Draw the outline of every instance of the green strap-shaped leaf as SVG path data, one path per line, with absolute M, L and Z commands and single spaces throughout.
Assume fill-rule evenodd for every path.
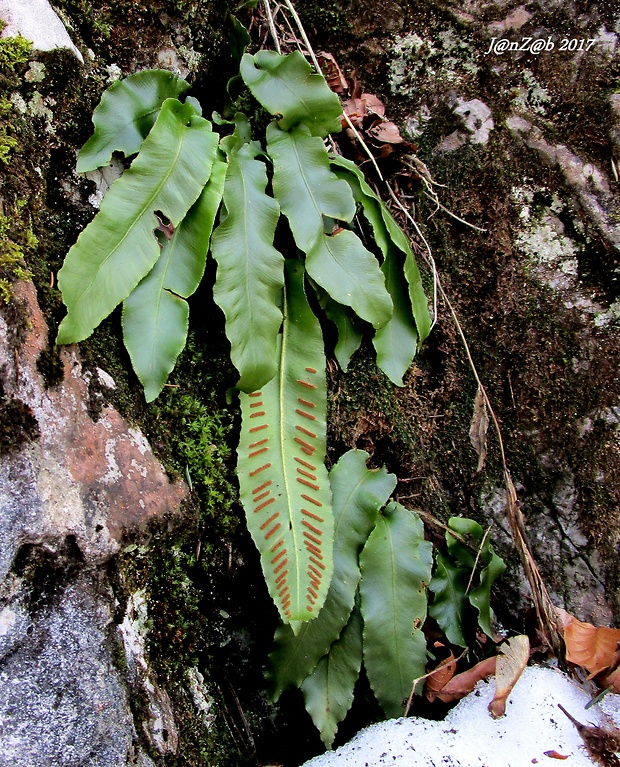
M 57 343 L 64 344 L 78 342 L 89 336 L 95 328 L 120 302 L 124 300 L 153 267 L 160 256 L 160 247 L 153 233 L 159 222 L 154 212 L 160 211 L 176 228 L 200 194 L 209 178 L 217 149 L 217 135 L 213 133 L 209 122 L 195 115 L 193 108 L 169 98 L 162 107 L 156 123 L 144 142 L 142 150 L 129 169 L 111 187 L 102 202 L 100 211 L 69 252 L 58 275 L 58 282 L 68 313 L 59 328 Z
M 360 587 L 364 625 L 364 661 L 370 684 L 387 717 L 402 716 L 404 709 L 403 702 L 410 694 L 413 680 L 425 673 L 426 642 L 421 628 L 426 617 L 427 601 L 426 588 L 431 579 L 432 544 L 424 540 L 424 527 L 418 516 L 393 501 L 388 505 L 369 538 L 360 557 L 362 576 Z
M 356 200 L 361 205 L 365 216 L 373 229 L 375 239 L 386 259 L 390 250 L 395 247 L 405 255 L 404 274 L 407 281 L 411 309 L 416 325 L 420 344 L 427 338 L 431 327 L 431 321 L 428 306 L 416 260 L 407 237 L 393 218 L 387 208 L 366 182 L 362 171 L 352 162 L 340 156 L 331 155 L 331 162 L 336 167 L 335 171 L 338 176 L 349 183 Z
M 118 151 L 128 157 L 138 152 L 142 144 L 155 122 L 162 104 L 167 98 L 176 98 L 190 88 L 189 83 L 170 72 L 163 70 L 144 70 L 114 83 L 103 93 L 101 101 L 94 111 L 92 118 L 95 129 L 93 134 L 80 151 L 78 157 L 77 172 L 84 173 L 110 163 L 113 152 Z
M 287 132 L 279 130 L 273 122 L 267 129 L 267 148 L 274 164 L 273 188 L 282 210 L 288 219 L 298 247 L 307 254 L 306 267 L 309 276 L 325 290 L 338 303 L 352 308 L 358 316 L 377 327 L 384 326 L 392 314 L 392 302 L 385 288 L 385 281 L 375 257 L 363 245 L 353 232 L 344 230 L 333 236 L 324 234 L 324 217 L 349 222 L 355 214 L 355 202 L 348 184 L 338 178 L 330 171 L 329 158 L 322 141 L 300 128 Z
M 359 676 L 362 662 L 362 622 L 360 610 L 357 606 L 351 613 L 349 620 L 340 637 L 332 646 L 328 654 L 321 659 L 313 673 L 305 679 L 301 686 L 304 696 L 305 706 L 320 734 L 322 741 L 328 749 L 332 747 L 338 727 L 348 712 L 353 701 L 354 686 Z
M 373 341 L 378 366 L 396 386 L 403 386 L 403 375 L 410 367 L 418 347 L 418 336 L 403 271 L 403 259 L 396 249 L 390 248 L 381 267 L 385 280 L 386 288 L 393 301 L 394 308 L 392 317 L 384 326 L 376 331 Z
M 436 568 L 429 586 L 434 595 L 433 601 L 429 606 L 429 614 L 435 619 L 450 643 L 464 648 L 467 644 L 463 634 L 463 621 L 466 602 L 467 598 L 466 593 L 470 572 L 442 552 L 436 552 Z
M 308 127 L 313 136 L 324 137 L 341 129 L 340 119 L 342 108 L 339 98 L 329 87 L 322 75 L 315 73 L 302 55 L 297 50 L 285 56 L 272 51 L 264 50 L 252 55 L 246 53 L 241 60 L 240 72 L 246 84 L 254 96 L 270 114 L 279 116 L 279 125 L 284 131 L 304 123 Z
M 274 700 L 288 687 L 300 685 L 304 678 L 312 672 L 321 657 L 327 653 L 331 645 L 339 636 L 353 607 L 360 574 L 359 565 L 359 551 L 367 539 L 379 512 L 396 485 L 396 477 L 383 469 L 367 469 L 368 454 L 360 450 L 351 450 L 341 457 L 330 473 L 334 515 L 334 573 L 325 603 L 317 619 L 305 624 L 295 636 L 290 626 L 281 626 L 276 630 L 274 650 L 270 656 L 270 676 L 272 680 Z
M 227 164 L 216 160 L 207 185 L 163 249 L 155 266 L 124 301 L 122 318 L 124 341 L 136 373 L 144 388 L 147 402 L 157 398 L 186 343 L 189 308 L 185 299 L 195 292 L 203 276 L 211 232 L 221 200 Z
M 275 376 L 278 364 L 277 339 L 282 320 L 282 314 L 279 308 L 284 281 L 284 258 L 273 246 L 274 233 L 279 217 L 279 204 L 265 193 L 267 178 L 265 164 L 255 159 L 260 149 L 250 144 L 245 144 L 239 150 L 230 153 L 223 200 L 228 215 L 213 233 L 212 252 L 218 265 L 213 297 L 226 316 L 226 333 L 231 345 L 231 360 L 241 375 L 237 387 L 247 393 L 256 391 Z
M 302 251 L 307 252 L 323 232 L 323 217 L 349 222 L 353 219 L 356 209 L 354 198 L 347 183 L 334 175 L 330 170 L 329 157 L 322 140 L 312 136 L 302 128 L 297 128 L 289 132 L 280 130 L 274 122 L 267 127 L 267 150 L 274 164 L 273 188 L 283 213 L 287 217 L 297 245 Z
M 328 292 L 332 299 L 343 305 L 351 307 L 357 316 L 371 324 L 376 328 L 381 328 L 389 321 L 393 311 L 392 299 L 386 290 L 384 276 L 374 255 L 364 247 L 360 239 L 352 231 L 344 229 L 334 236 L 321 233 L 311 249 L 307 251 L 306 268 L 310 277 Z
M 311 620 L 317 615 L 325 600 L 333 570 L 333 517 L 328 475 L 325 468 L 326 398 L 325 362 L 321 329 L 307 302 L 303 286 L 303 267 L 297 261 L 287 261 L 286 266 L 286 294 L 283 329 L 280 342 L 278 375 L 258 391 L 248 394 L 241 393 L 242 424 L 238 452 L 238 474 L 241 500 L 245 510 L 248 527 L 261 554 L 261 563 L 268 588 L 284 622 Z

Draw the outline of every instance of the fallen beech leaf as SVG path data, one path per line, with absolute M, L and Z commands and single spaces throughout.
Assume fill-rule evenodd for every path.
M 550 751 L 545 751 L 544 754 L 545 755 L 551 758 L 557 759 L 564 760 L 568 759 L 570 755 L 563 755 L 558 752 L 555 750 L 548 750 Z
M 496 690 L 495 695 L 488 708 L 494 719 L 505 715 L 507 699 L 526 666 L 529 659 L 530 646 L 528 636 L 520 635 L 512 638 L 502 645 L 497 660 L 495 676 L 496 676 Z
M 474 403 L 474 408 L 469 433 L 470 441 L 479 458 L 476 473 L 480 473 L 484 466 L 487 453 L 487 433 L 489 425 L 489 417 L 485 398 L 481 386 L 478 387 Z
M 383 103 L 379 98 L 372 94 L 366 93 L 362 93 L 361 98 L 365 103 L 365 112 L 371 112 L 378 115 L 382 117 L 385 116 L 385 107 Z
M 448 703 L 463 698 L 473 690 L 477 682 L 490 676 L 495 673 L 497 656 L 493 656 L 480 662 L 470 669 L 453 677 L 438 693 L 437 697 L 444 702 Z
M 566 661 L 584 667 L 592 677 L 613 666 L 616 661 L 618 647 L 620 640 L 620 630 L 604 627 L 597 627 L 591 624 L 582 622 L 562 610 L 557 610 L 560 619 L 564 625 L 564 639 L 566 646 Z
M 392 122 L 382 122 L 368 130 L 368 134 L 377 140 L 380 141 L 392 144 L 402 143 L 403 139 L 397 126 Z
M 618 694 L 620 693 L 620 667 L 614 670 L 611 674 L 604 676 L 600 679 L 600 683 L 603 688 L 613 688 L 609 691 Z
M 437 698 L 439 693 L 454 676 L 456 668 L 456 660 L 452 652 L 447 659 L 444 660 L 437 669 L 427 677 L 425 692 L 426 697 L 431 703 Z

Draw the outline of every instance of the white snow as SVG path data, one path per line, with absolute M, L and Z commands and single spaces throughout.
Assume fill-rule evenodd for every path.
M 430 721 L 418 718 L 402 718 L 375 725 L 359 733 L 352 741 L 333 752 L 328 752 L 307 762 L 305 767 L 379 767 L 383 765 L 394 765 L 398 767 L 524 767 L 538 764 L 543 766 L 592 767 L 592 762 L 582 746 L 582 741 L 575 727 L 557 707 L 559 702 L 582 723 L 602 724 L 605 713 L 620 725 L 620 696 L 609 694 L 598 704 L 586 711 L 584 707 L 591 697 L 578 684 L 559 671 L 550 668 L 527 667 L 509 698 L 506 716 L 495 721 L 486 709 L 494 694 L 494 680 L 479 683 L 474 692 L 462 700 L 443 721 Z M 569 758 L 561 761 L 544 754 L 552 750 Z

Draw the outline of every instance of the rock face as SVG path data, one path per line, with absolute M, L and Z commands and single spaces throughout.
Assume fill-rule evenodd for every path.
M 14 333 L 15 316 L 0 315 L 0 390 L 2 394 L 3 442 L 0 458 L 0 659 L 0 765 L 119 765 L 152 763 L 140 746 L 141 739 L 163 754 L 176 748 L 176 735 L 167 697 L 150 679 L 141 644 L 127 642 L 119 627 L 124 615 L 116 603 L 104 567 L 126 542 L 144 535 L 153 521 L 168 522 L 178 516 L 185 489 L 170 483 L 142 434 L 131 427 L 109 406 L 95 424 L 88 413 L 88 387 L 75 349 L 62 351 L 66 380 L 48 390 L 35 365 L 48 333 L 31 284 L 22 284 L 15 295 L 13 309 L 18 308 L 21 332 Z M 148 713 L 143 724 L 135 724 L 129 700 L 137 695 L 146 700 Z

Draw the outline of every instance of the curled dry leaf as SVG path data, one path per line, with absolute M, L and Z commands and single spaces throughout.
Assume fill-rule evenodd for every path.
M 472 692 L 477 682 L 490 676 L 495 673 L 497 659 L 495 655 L 480 662 L 470 669 L 453 677 L 437 694 L 438 698 L 446 703 L 452 702 L 460 699 Z
M 471 443 L 479 457 L 477 469 L 476 473 L 480 473 L 484 466 L 487 453 L 487 434 L 490 421 L 487 409 L 486 401 L 481 386 L 479 386 L 475 397 L 473 414 L 471 422 L 469 435 Z
M 456 668 L 456 660 L 452 652 L 447 659 L 442 662 L 435 671 L 430 674 L 427 678 L 425 692 L 426 697 L 431 703 L 435 700 L 440 692 L 454 676 Z
M 496 680 L 496 690 L 495 695 L 489 706 L 489 711 L 494 718 L 499 718 L 505 714 L 507 698 L 521 675 L 529 660 L 530 646 L 528 636 L 520 635 L 512 638 L 502 645 L 497 660 L 495 676 Z
M 544 755 L 551 758 L 557 759 L 564 760 L 568 759 L 570 755 L 563 755 L 558 752 L 555 750 L 544 751 Z
M 598 627 L 578 620 L 564 610 L 557 609 L 558 616 L 564 628 L 564 639 L 566 646 L 566 657 L 567 661 L 586 669 L 592 677 L 608 669 L 613 669 L 618 663 L 618 649 L 620 641 L 620 630 L 604 627 Z M 620 679 L 617 673 L 612 673 L 605 679 L 614 678 L 605 685 L 613 684 L 616 692 L 620 692 Z
M 348 93 L 348 84 L 340 68 L 332 54 L 325 52 L 319 52 L 318 57 L 320 66 L 326 81 L 331 90 L 339 94 Z

